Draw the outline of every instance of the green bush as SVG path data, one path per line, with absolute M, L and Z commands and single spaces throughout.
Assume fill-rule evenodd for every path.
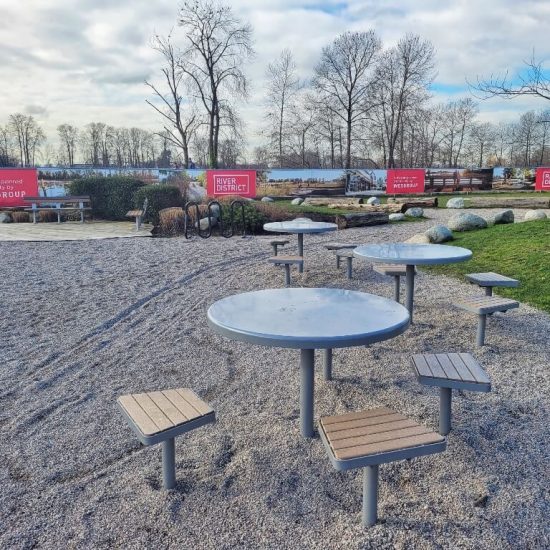
M 244 200 L 245 205 L 244 205 L 246 232 L 254 234 L 263 232 L 263 226 L 268 220 L 264 213 L 257 210 L 254 206 L 254 204 Z M 231 223 L 230 214 L 230 204 L 224 201 L 220 201 L 222 205 L 222 218 L 224 226 L 228 231 Z M 240 205 L 235 205 L 234 210 L 234 226 L 236 231 L 242 230 L 242 213 Z
M 92 176 L 73 181 L 69 185 L 69 193 L 72 195 L 89 195 L 91 199 L 92 214 L 96 217 L 113 220 L 125 220 L 127 212 L 134 208 L 134 196 L 139 189 L 145 186 L 144 182 L 133 177 L 117 176 L 112 176 L 100 177 Z
M 134 207 L 141 208 L 146 197 L 148 200 L 148 207 L 145 219 L 157 225 L 159 221 L 159 211 L 166 208 L 183 206 L 183 199 L 180 191 L 176 186 L 162 184 L 160 185 L 147 185 L 137 190 L 134 197 Z

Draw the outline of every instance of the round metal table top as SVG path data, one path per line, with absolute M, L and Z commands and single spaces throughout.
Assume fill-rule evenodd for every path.
M 354 255 L 358 257 L 375 261 L 398 264 L 413 265 L 445 264 L 466 261 L 472 257 L 472 252 L 467 249 L 459 247 L 435 244 L 394 243 L 396 244 L 372 244 L 360 246 L 354 249 Z
M 263 345 L 299 349 L 320 349 L 349 347 L 367 344 L 392 338 L 404 332 L 409 325 L 409 314 L 406 308 L 392 300 L 367 293 L 340 289 L 318 288 L 286 288 L 282 289 L 268 289 L 229 296 L 214 303 L 207 311 L 208 324 L 217 332 L 232 339 Z
M 302 218 L 288 221 L 267 223 L 263 225 L 264 230 L 272 232 L 291 233 L 320 233 L 337 230 L 338 226 L 334 223 L 320 222 L 316 222 Z

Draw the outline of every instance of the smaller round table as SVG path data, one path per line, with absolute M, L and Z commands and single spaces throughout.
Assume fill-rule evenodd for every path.
M 265 346 L 301 349 L 301 361 L 300 415 L 302 435 L 306 437 L 314 437 L 314 349 L 327 349 L 359 346 L 390 339 L 403 333 L 409 325 L 409 314 L 403 306 L 386 298 L 361 292 L 326 288 L 286 288 L 282 289 L 269 289 L 234 295 L 215 302 L 207 311 L 208 324 L 217 332 L 229 338 Z
M 279 222 L 272 222 L 264 224 L 263 229 L 266 231 L 273 232 L 297 234 L 298 238 L 298 254 L 303 257 L 303 235 L 306 233 L 322 233 L 336 230 L 338 227 L 335 223 L 320 222 L 316 222 L 303 218 L 299 218 L 294 220 Z M 303 272 L 303 262 L 299 268 L 299 272 Z
M 393 244 L 373 244 L 360 246 L 354 249 L 354 256 L 376 262 L 406 265 L 406 306 L 410 314 L 411 324 L 413 317 L 415 265 L 430 265 L 456 263 L 469 260 L 472 256 L 472 252 L 464 248 L 446 245 L 430 244 L 397 243 Z

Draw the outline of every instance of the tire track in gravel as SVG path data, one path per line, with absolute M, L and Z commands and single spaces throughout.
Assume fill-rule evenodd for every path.
M 50 379 L 44 376 L 44 369 L 49 369 L 65 359 L 69 355 L 73 355 L 83 348 L 115 327 L 147 304 L 158 297 L 178 289 L 187 283 L 206 273 L 220 269 L 230 265 L 241 265 L 256 259 L 267 258 L 271 253 L 263 251 L 252 254 L 246 252 L 223 261 L 203 266 L 152 292 L 122 310 L 118 314 L 97 326 L 90 332 L 81 337 L 75 344 L 62 350 L 57 350 L 41 361 L 36 366 L 25 373 L 25 379 L 17 386 L 11 387 L 9 391 L 0 394 L 0 399 L 15 399 L 16 394 L 29 388 L 37 388 L 37 383 L 35 379 L 29 384 L 28 379 L 35 376 L 38 371 L 42 374 L 41 379 L 38 383 L 38 388 L 43 391 L 56 380 L 72 371 L 78 371 L 87 367 L 80 361 L 69 365 L 50 374 Z

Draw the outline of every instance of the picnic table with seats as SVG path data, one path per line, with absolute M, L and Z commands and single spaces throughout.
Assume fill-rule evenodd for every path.
M 32 205 L 24 210 L 32 212 L 33 218 L 33 223 L 37 223 L 37 213 L 43 211 L 55 212 L 57 215 L 57 223 L 61 223 L 61 213 L 71 211 L 78 211 L 80 214 L 80 222 L 84 223 L 84 212 L 92 210 L 91 205 L 91 200 L 89 196 L 62 196 L 58 197 L 25 197 L 24 201 Z

